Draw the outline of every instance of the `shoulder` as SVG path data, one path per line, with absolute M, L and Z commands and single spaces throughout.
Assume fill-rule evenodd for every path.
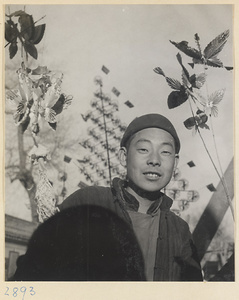
M 80 189 L 76 191 L 70 195 L 59 205 L 59 209 L 61 210 L 69 207 L 76 206 L 84 204 L 99 204 L 103 202 L 101 201 L 107 202 L 107 201 L 112 199 L 112 194 L 111 189 L 107 187 L 97 186 L 89 186 L 91 187 L 86 187 L 82 189 Z
M 160 208 L 163 214 L 167 215 L 167 218 L 170 220 L 168 221 L 172 223 L 176 226 L 180 226 L 178 227 L 183 228 L 186 230 L 189 230 L 189 227 L 187 222 L 182 219 L 182 218 L 177 215 L 172 211 L 170 209 L 173 203 L 173 200 L 169 197 L 164 194 L 163 196 L 163 200 L 161 205 Z
M 185 228 L 185 230 L 189 230 L 189 226 L 187 222 L 170 210 L 168 213 L 169 218 L 173 220 L 176 224 L 183 228 Z

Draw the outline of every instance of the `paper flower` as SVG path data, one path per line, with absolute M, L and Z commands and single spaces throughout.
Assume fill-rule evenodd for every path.
M 188 100 L 190 94 L 190 96 L 194 97 L 193 90 L 194 89 L 199 89 L 204 85 L 206 76 L 203 72 L 198 75 L 194 74 L 190 76 L 188 71 L 183 64 L 182 61 L 181 55 L 178 53 L 176 57 L 178 61 L 182 68 L 182 83 L 179 81 L 175 79 L 170 78 L 166 76 L 160 67 L 158 67 L 154 68 L 154 72 L 155 72 L 160 75 L 164 76 L 168 84 L 174 91 L 169 94 L 168 99 L 168 105 L 169 109 L 175 108 L 176 107 L 182 104 Z
M 218 115 L 218 109 L 217 105 L 220 103 L 223 98 L 225 91 L 225 89 L 221 89 L 216 91 L 209 96 L 208 100 L 207 100 L 204 98 L 202 98 L 204 103 L 205 111 L 206 114 L 211 116 L 217 117 Z
M 185 54 L 192 58 L 193 63 L 189 65 L 193 67 L 195 63 L 196 64 L 204 64 L 208 66 L 217 67 L 224 67 L 224 65 L 223 64 L 217 56 L 220 53 L 227 41 L 229 36 L 229 30 L 226 30 L 215 38 L 205 47 L 204 51 L 201 50 L 201 47 L 199 42 L 200 40 L 198 34 L 195 34 L 195 40 L 198 47 L 198 49 L 193 48 L 189 46 L 187 41 L 182 41 L 178 43 L 170 40 L 170 42 Z M 227 70 L 231 70 L 234 68 L 230 67 L 225 67 Z
M 40 25 L 36 26 L 32 16 L 21 10 L 19 10 L 9 15 L 5 15 L 10 19 L 5 22 L 5 38 L 10 46 L 9 47 L 9 55 L 11 60 L 16 54 L 18 50 L 17 42 L 20 41 L 26 53 L 30 55 L 36 60 L 38 56 L 38 52 L 35 46 L 37 44 L 42 40 L 45 30 L 45 24 Z M 14 17 L 18 17 L 18 23 L 14 23 L 12 19 Z
M 39 119 L 42 118 L 46 120 L 52 129 L 56 130 L 57 122 L 56 116 L 69 106 L 72 102 L 73 97 L 65 94 L 61 92 L 61 86 L 63 75 L 61 72 L 52 72 L 45 67 L 40 66 L 33 70 L 25 68 L 24 64 L 18 71 L 19 89 L 7 91 L 6 98 L 15 108 L 13 116 L 16 125 L 22 124 L 23 128 L 23 132 L 27 129 L 30 123 L 32 133 L 36 135 L 40 132 L 39 123 Z

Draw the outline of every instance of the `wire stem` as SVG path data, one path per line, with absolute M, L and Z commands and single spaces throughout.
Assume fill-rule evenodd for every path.
M 212 119 L 211 114 L 210 117 L 210 122 L 212 135 L 214 146 L 216 153 L 218 163 L 221 174 L 219 177 L 223 185 L 227 200 L 230 207 L 232 213 L 233 219 L 234 221 L 234 210 L 232 204 L 232 200 L 229 194 L 228 188 L 223 172 L 220 159 L 218 152 L 218 150 L 216 142 L 215 136 Z M 208 100 L 209 98 L 209 94 L 207 81 L 205 82 L 207 97 Z M 203 66 L 204 68 L 204 72 L 206 75 L 206 67 L 205 62 Z
M 232 204 L 231 199 L 229 195 L 227 187 L 225 183 L 225 181 L 220 174 L 216 166 L 210 153 L 202 136 L 200 130 L 198 126 L 197 129 L 197 130 L 202 141 L 205 149 L 212 163 L 217 174 L 218 175 L 221 182 L 223 186 L 229 206 L 231 210 L 233 219 L 234 221 L 234 210 Z M 190 100 L 189 102 L 191 111 L 194 118 L 196 121 L 192 107 Z

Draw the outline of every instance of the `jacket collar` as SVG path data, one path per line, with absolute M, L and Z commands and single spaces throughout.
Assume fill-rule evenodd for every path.
M 112 191 L 114 195 L 115 195 L 117 199 L 124 207 L 126 209 L 137 211 L 139 206 L 139 204 L 135 197 L 126 191 L 128 190 L 125 189 L 126 185 L 126 181 L 122 180 L 119 178 L 114 178 L 112 184 Z M 161 193 L 161 195 L 159 199 L 153 202 L 149 209 L 147 213 L 150 214 L 154 214 L 160 207 L 160 210 L 164 211 L 168 211 L 172 205 L 173 201 L 172 199 L 167 196 L 163 193 Z

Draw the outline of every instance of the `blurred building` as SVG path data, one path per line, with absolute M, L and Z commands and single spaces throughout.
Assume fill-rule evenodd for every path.
M 21 255 L 25 254 L 27 247 L 28 241 L 32 234 L 35 229 L 37 228 L 38 224 L 21 219 L 5 214 L 5 280 L 9 280 L 14 273 L 16 269 L 16 264 L 17 258 Z

